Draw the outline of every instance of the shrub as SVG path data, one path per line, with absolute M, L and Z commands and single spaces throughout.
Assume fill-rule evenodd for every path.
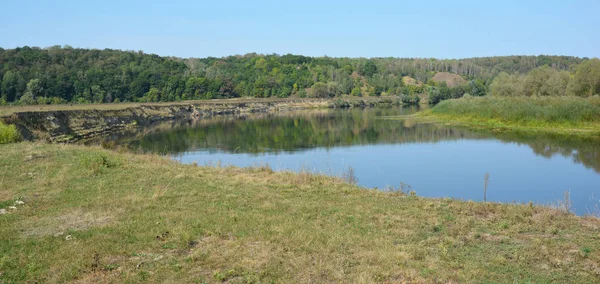
M 406 95 L 404 94 L 400 96 L 400 98 L 401 102 L 406 105 L 418 105 L 420 101 L 420 98 L 416 95 Z
M 12 143 L 17 142 L 21 140 L 21 136 L 15 125 L 7 125 L 1 122 L 0 123 L 0 144 Z

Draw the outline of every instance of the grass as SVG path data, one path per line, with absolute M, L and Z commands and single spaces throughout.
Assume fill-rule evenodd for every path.
M 7 125 L 3 123 L 0 120 L 0 144 L 12 143 L 17 142 L 21 140 L 21 136 L 18 130 L 15 125 Z
M 510 130 L 551 133 L 582 136 L 587 137 L 600 137 L 600 98 L 558 97 L 477 97 L 465 98 L 443 101 L 431 109 L 419 113 L 411 117 L 411 119 L 424 122 L 435 122 L 452 125 L 465 125 L 470 127 L 497 130 Z
M 0 207 L 6 208 L 19 200 L 25 202 L 0 217 L 0 282 L 168 282 L 172 283 L 259 282 L 452 282 L 456 283 L 523 282 L 594 283 L 600 279 L 600 220 L 589 217 L 579 217 L 546 207 L 424 198 L 397 192 L 386 192 L 361 188 L 336 178 L 304 173 L 274 172 L 267 167 L 246 168 L 182 165 L 159 156 L 122 153 L 81 146 L 26 143 L 0 145 Z

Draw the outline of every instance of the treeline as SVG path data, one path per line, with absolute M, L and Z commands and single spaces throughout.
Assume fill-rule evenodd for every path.
M 121 102 L 150 102 L 242 97 L 330 97 L 342 95 L 365 96 L 402 95 L 405 102 L 418 102 L 416 94 L 429 93 L 432 103 L 449 97 L 459 97 L 467 93 L 478 96 L 484 95 L 493 78 L 499 73 L 523 74 L 541 66 L 547 66 L 554 71 L 569 70 L 586 59 L 558 56 L 521 56 L 478 58 L 454 60 L 381 58 L 345 58 L 311 57 L 295 55 L 267 55 L 251 54 L 221 58 L 185 59 L 158 56 L 141 52 L 113 50 L 82 49 L 56 46 L 43 49 L 25 46 L 13 49 L 0 49 L 0 104 L 98 103 Z M 432 79 L 437 72 L 450 72 L 460 75 L 468 81 L 464 85 L 451 88 Z M 418 83 L 408 83 L 402 80 L 406 76 L 416 79 Z
M 495 96 L 570 96 L 589 97 L 595 95 L 600 95 L 600 59 L 592 59 L 585 61 L 577 66 L 572 72 L 554 69 L 548 66 L 537 67 L 525 75 L 517 74 L 510 74 L 503 72 L 498 75 L 489 86 L 490 93 Z

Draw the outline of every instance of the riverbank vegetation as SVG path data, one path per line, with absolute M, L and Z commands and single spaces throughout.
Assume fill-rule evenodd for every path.
M 443 101 L 430 110 L 417 114 L 414 118 L 421 121 L 428 121 L 452 124 L 462 124 L 477 128 L 500 129 L 510 129 L 524 131 L 546 132 L 595 137 L 600 137 L 600 97 L 588 98 L 572 97 L 499 97 L 487 96 L 480 98 L 474 97 Z
M 600 276 L 599 220 L 591 217 L 578 217 L 560 210 L 528 205 L 481 203 L 444 199 L 422 198 L 402 193 L 363 189 L 335 178 L 306 173 L 273 172 L 266 166 L 243 169 L 232 167 L 182 165 L 159 156 L 119 153 L 84 146 L 19 143 L 0 146 L 0 181 L 0 207 L 9 209 L 0 218 L 0 281 L 11 282 L 224 282 L 486 282 L 596 282 Z
M 433 93 L 433 103 L 452 97 L 459 97 L 466 93 L 475 96 L 484 95 L 490 82 L 501 72 L 512 74 L 524 74 L 537 67 L 549 66 L 557 70 L 568 70 L 587 59 L 563 56 L 516 56 L 477 58 L 453 60 L 398 58 L 347 58 L 309 57 L 298 55 L 269 55 L 251 54 L 231 56 L 222 58 L 190 58 L 186 59 L 160 56 L 131 51 L 87 49 L 55 46 L 47 48 L 25 47 L 11 49 L 0 49 L 0 104 L 41 104 L 137 102 L 157 102 L 244 97 L 330 97 L 343 95 L 362 96 L 403 95 L 408 99 L 417 94 Z
M 463 94 L 454 95 L 449 88 L 439 88 L 430 94 L 430 103 L 438 103 L 431 110 L 421 113 L 417 117 L 422 120 L 428 120 L 447 123 L 462 124 L 479 127 L 497 129 L 501 128 L 521 130 L 537 131 L 600 137 L 600 59 L 589 59 L 574 67 L 571 72 L 558 70 L 549 66 L 544 66 L 536 68 L 524 75 L 501 73 L 495 77 L 489 87 L 489 93 L 486 97 L 480 98 L 469 95 L 464 98 L 455 100 L 446 100 L 453 98 L 461 98 Z

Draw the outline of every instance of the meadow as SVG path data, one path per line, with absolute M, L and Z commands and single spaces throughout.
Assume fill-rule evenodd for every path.
M 600 220 L 593 217 L 578 217 L 568 212 L 568 204 L 560 208 L 541 207 L 528 204 L 504 204 L 418 197 L 400 188 L 384 191 L 361 188 L 343 179 L 311 173 L 273 172 L 267 165 L 247 168 L 183 165 L 160 156 L 105 150 L 93 147 L 22 142 L 0 145 L 0 207 L 7 210 L 0 217 L 0 282 L 150 282 L 185 283 L 334 282 L 414 282 L 421 283 L 508 282 L 567 282 L 592 283 L 600 280 Z

